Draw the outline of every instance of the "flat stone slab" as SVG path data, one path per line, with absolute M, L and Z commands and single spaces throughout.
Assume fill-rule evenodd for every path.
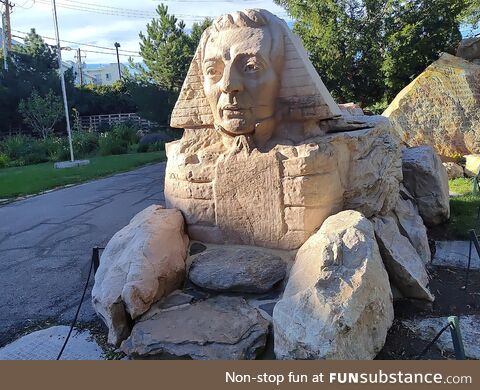
M 434 265 L 447 266 L 458 268 L 467 268 L 469 252 L 469 241 L 436 241 L 436 251 L 432 262 Z M 474 246 L 472 246 L 471 269 L 480 269 L 480 260 Z
M 76 160 L 72 161 L 64 161 L 55 163 L 54 166 L 55 168 L 60 169 L 70 168 L 88 165 L 91 162 L 88 160 Z
M 460 316 L 460 329 L 463 341 L 465 353 L 466 357 L 472 359 L 480 359 L 480 315 Z M 419 318 L 415 320 L 405 320 L 401 322 L 405 326 L 423 340 L 428 341 L 432 340 L 448 322 L 448 317 L 439 317 L 435 318 Z M 437 347 L 441 350 L 453 353 L 454 349 L 450 331 L 447 329 L 436 342 Z
M 170 308 L 158 311 L 151 317 L 146 313 L 145 320 L 141 320 L 134 325 L 130 337 L 122 343 L 120 349 L 132 358 L 188 358 L 197 360 L 254 359 L 265 347 L 269 324 L 256 309 L 249 306 L 243 298 L 235 297 L 218 296 L 192 304 L 179 306 L 175 309 Z
M 34 332 L 22 337 L 0 349 L 0 360 L 55 360 L 59 353 L 68 334 L 69 330 L 69 326 L 54 326 L 49 328 Z M 103 350 L 96 342 L 89 331 L 81 331 L 74 329 L 60 360 L 104 360 Z
M 189 272 L 189 277 L 192 282 L 198 286 L 215 291 L 226 292 L 261 293 L 265 292 L 271 289 L 275 284 L 284 279 L 286 272 L 286 263 L 279 257 L 269 252 L 250 248 L 246 248 L 230 247 L 226 247 L 211 249 L 199 254 L 192 262 Z

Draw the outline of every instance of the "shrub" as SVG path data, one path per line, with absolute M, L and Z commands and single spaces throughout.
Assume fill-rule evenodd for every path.
M 24 154 L 28 147 L 28 144 L 32 142 L 31 138 L 24 135 L 16 135 L 14 136 L 10 136 L 3 139 L 0 144 L 0 151 L 7 156 L 11 160 L 16 160 L 20 158 Z
M 17 160 L 21 165 L 27 165 L 36 164 L 49 161 L 49 159 L 46 147 L 42 142 L 33 139 L 33 142 L 29 143 L 26 151 L 24 155 Z
M 72 135 L 72 139 L 73 147 L 75 155 L 82 157 L 86 157 L 96 152 L 99 146 L 99 137 L 97 133 L 84 131 L 74 131 Z
M 125 141 L 117 137 L 114 132 L 110 132 L 106 133 L 102 133 L 99 138 L 99 151 L 102 156 L 124 154 L 126 154 L 128 150 L 128 143 Z
M 116 137 L 124 141 L 128 144 L 135 144 L 139 142 L 139 137 L 137 133 L 139 129 L 136 125 L 128 122 L 117 124 L 113 126 L 111 131 L 114 135 Z
M 48 161 L 48 155 L 46 146 L 39 140 L 23 135 L 15 135 L 17 136 L 6 137 L 0 144 L 0 152 L 8 157 L 11 162 L 9 165 L 26 165 L 39 163 Z
M 150 152 L 162 151 L 165 150 L 165 143 L 162 141 L 155 141 L 157 142 L 141 144 L 138 147 L 137 152 L 141 153 Z
M 0 153 L 0 168 L 3 168 L 8 166 L 10 161 L 9 157 L 5 154 L 4 153 Z
M 61 161 L 68 160 L 70 157 L 69 147 L 68 143 L 68 139 L 63 137 L 49 137 L 42 141 L 47 151 L 47 154 L 50 161 Z

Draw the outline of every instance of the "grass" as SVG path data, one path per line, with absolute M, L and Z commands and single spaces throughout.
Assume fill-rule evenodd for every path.
M 472 180 L 461 178 L 450 180 L 449 183 L 450 191 L 462 195 L 451 197 L 450 199 L 451 217 L 448 223 L 443 225 L 445 230 L 443 235 L 451 239 L 468 239 L 468 231 L 471 229 L 476 229 L 479 234 L 480 232 L 480 221 L 477 220 L 477 215 L 480 205 L 480 195 L 472 195 Z
M 472 188 L 473 184 L 472 179 L 462 178 L 459 178 L 455 179 L 449 180 L 449 188 L 451 192 L 458 194 L 468 194 L 472 192 Z
M 79 183 L 121 172 L 127 171 L 146 164 L 165 160 L 165 152 L 152 152 L 150 153 L 140 153 L 90 158 L 90 164 L 86 166 L 66 169 L 55 169 L 52 163 L 46 163 L 21 167 L 17 167 L 0 169 L 0 198 L 11 198 L 24 195 L 38 193 L 50 189 L 69 184 Z

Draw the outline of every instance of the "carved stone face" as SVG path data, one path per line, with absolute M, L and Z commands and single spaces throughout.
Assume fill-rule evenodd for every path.
M 216 33 L 212 33 L 206 44 L 203 57 L 202 70 L 204 77 L 204 91 L 212 111 L 215 125 L 220 126 L 223 131 L 232 136 L 251 134 L 255 132 L 263 132 L 262 138 L 269 138 L 273 129 L 273 120 L 275 109 L 275 102 L 279 87 L 279 78 L 275 71 L 270 57 L 272 42 L 272 37 L 268 27 L 259 28 L 241 27 L 226 30 Z

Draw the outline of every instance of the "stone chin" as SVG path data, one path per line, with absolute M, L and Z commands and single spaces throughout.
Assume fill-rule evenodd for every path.
M 239 122 L 236 126 L 230 126 L 234 123 L 229 123 L 225 127 L 220 124 L 216 123 L 214 125 L 216 129 L 231 138 L 250 135 L 259 147 L 263 146 L 269 141 L 273 134 L 275 125 L 275 121 L 274 117 L 270 117 L 256 122 L 253 128 L 245 126 Z

